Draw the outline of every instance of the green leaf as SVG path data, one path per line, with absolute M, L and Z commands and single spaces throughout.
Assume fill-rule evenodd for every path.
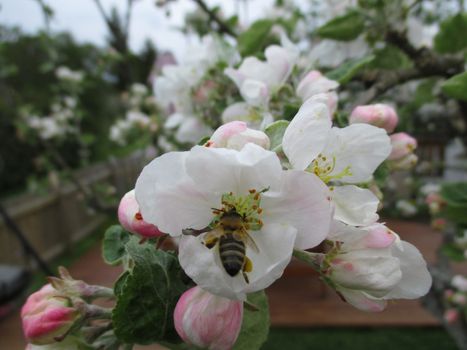
M 117 265 L 121 263 L 122 257 L 126 254 L 125 245 L 128 241 L 131 235 L 126 231 L 119 225 L 113 225 L 105 232 L 103 241 L 102 252 L 103 258 L 106 263 L 110 265 Z
M 449 204 L 462 204 L 467 205 L 467 182 L 455 182 L 453 183 L 446 183 L 442 185 L 440 193 L 442 198 Z
M 370 55 L 362 58 L 349 60 L 341 65 L 337 68 L 327 73 L 326 76 L 331 79 L 337 81 L 341 84 L 344 84 L 351 80 L 353 77 L 374 60 L 375 56 L 374 55 Z
M 265 132 L 269 138 L 270 140 L 270 149 L 274 151 L 276 151 L 281 147 L 282 143 L 283 136 L 287 127 L 289 124 L 289 122 L 284 120 L 280 120 L 273 123 L 266 127 Z
M 465 72 L 454 76 L 449 79 L 442 84 L 442 89 L 443 93 L 452 98 L 458 99 L 460 100 L 467 101 L 467 72 Z
M 210 137 L 208 136 L 204 137 L 197 143 L 197 145 L 202 146 L 206 144 L 210 139 Z
M 362 33 L 365 28 L 365 23 L 363 15 L 360 13 L 355 11 L 351 11 L 346 14 L 335 18 L 331 20 L 319 28 L 318 28 L 316 32 L 320 37 L 325 38 L 343 41 L 349 41 L 355 39 Z
M 441 250 L 443 254 L 450 258 L 452 260 L 457 262 L 461 262 L 466 260 L 464 256 L 464 249 L 460 247 L 459 247 L 453 243 L 449 243 L 451 244 L 446 244 L 442 246 Z
M 156 249 L 153 244 L 140 244 L 138 238 L 132 237 L 126 245 L 126 251 L 131 260 L 130 266 L 132 266 L 127 275 L 118 284 L 117 303 L 111 315 L 115 333 L 119 340 L 126 343 L 149 344 L 159 341 L 175 341 L 180 340 L 173 326 L 173 311 L 180 296 L 188 288 L 181 280 L 182 270 L 175 254 Z
M 259 49 L 263 48 L 263 44 L 267 39 L 271 29 L 274 23 L 275 22 L 271 20 L 263 19 L 264 20 L 259 20 L 253 23 L 250 28 L 238 36 L 238 49 L 240 53 L 243 57 L 247 56 L 252 55 Z
M 261 291 L 248 295 L 247 301 L 258 307 L 259 311 L 251 311 L 247 309 L 244 309 L 243 321 L 240 333 L 235 345 L 234 345 L 233 350 L 245 350 L 260 349 L 262 344 L 266 341 L 268 336 L 270 323 L 269 307 L 267 297 L 264 291 Z
M 396 47 L 388 44 L 384 48 L 375 50 L 374 52 L 375 56 L 374 60 L 369 64 L 369 68 L 382 69 L 389 69 L 408 68 L 412 66 L 413 64 L 409 57 L 406 54 Z
M 441 53 L 454 53 L 466 48 L 467 46 L 467 35 L 464 34 L 467 33 L 467 14 L 463 13 L 459 13 L 454 16 L 447 19 L 441 23 L 439 32 L 437 34 L 434 39 L 434 46 L 435 50 Z

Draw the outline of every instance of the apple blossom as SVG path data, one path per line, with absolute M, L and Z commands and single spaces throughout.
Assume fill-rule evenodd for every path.
M 31 343 L 40 345 L 54 343 L 56 338 L 66 335 L 80 315 L 78 311 L 73 307 L 69 299 L 61 295 L 48 283 L 38 291 L 29 296 L 21 311 L 22 322 L 25 338 Z
M 329 229 L 331 213 L 328 188 L 313 174 L 301 171 L 283 170 L 278 155 L 252 143 L 247 143 L 240 151 L 222 148 L 196 146 L 187 152 L 170 152 L 157 158 L 144 168 L 136 183 L 136 196 L 143 216 L 147 222 L 157 225 L 160 230 L 174 236 L 181 236 L 179 251 L 179 261 L 186 273 L 202 288 L 214 294 L 234 299 L 245 299 L 247 293 L 264 289 L 280 277 L 291 258 L 293 248 L 306 249 L 316 246 L 324 239 Z M 204 238 L 210 231 L 219 232 L 223 213 L 234 211 L 242 217 L 244 227 L 256 244 L 257 250 L 247 244 L 246 257 L 251 261 L 252 269 L 248 272 L 249 282 L 239 273 L 233 277 L 227 274 L 221 262 L 217 249 L 209 249 Z M 183 234 L 187 232 L 200 232 L 199 236 Z
M 214 295 L 198 287 L 193 287 L 181 296 L 176 306 L 174 313 L 174 323 L 178 334 L 184 341 L 192 345 L 212 350 L 231 350 L 239 334 L 241 328 L 243 315 L 243 302 L 235 300 L 228 299 Z
M 238 69 L 226 68 L 224 72 L 237 86 L 244 100 L 250 105 L 258 107 L 265 107 L 268 103 L 271 96 L 285 83 L 292 71 L 298 56 L 297 51 L 290 48 L 290 43 L 283 36 L 282 41 L 282 46 L 274 45 L 267 47 L 264 54 L 267 61 L 261 61 L 255 57 L 246 57 Z
M 368 227 L 358 228 L 335 223 L 328 239 L 334 242 L 334 248 L 329 251 L 325 259 L 324 272 L 325 276 L 348 303 L 362 310 L 369 311 L 382 311 L 385 307 L 388 299 L 414 299 L 426 294 L 431 286 L 431 277 L 421 254 L 414 246 L 407 242 L 401 241 L 396 234 L 381 224 L 376 224 Z
M 398 123 L 398 117 L 396 112 L 391 106 L 383 104 L 376 104 L 370 105 L 358 106 L 353 110 L 349 118 L 349 124 L 361 123 L 365 123 L 373 125 L 379 127 L 383 128 L 389 133 L 393 132 Z
M 254 143 L 266 149 L 269 149 L 270 143 L 268 136 L 264 132 L 248 128 L 246 122 L 238 121 L 233 121 L 219 127 L 213 134 L 207 144 L 210 147 L 221 147 L 239 150 L 241 150 L 246 143 Z
M 140 213 L 138 204 L 135 197 L 135 191 L 131 190 L 124 195 L 121 200 L 118 209 L 118 216 L 120 224 L 128 231 L 137 234 L 147 238 L 158 237 L 163 235 L 156 226 L 145 221 Z
M 304 101 L 315 95 L 323 93 L 329 93 L 338 88 L 339 84 L 338 82 L 327 78 L 328 77 L 323 76 L 321 72 L 315 70 L 306 74 L 306 76 L 302 79 L 298 85 L 296 90 L 296 94 Z
M 451 281 L 451 285 L 456 288 L 460 291 L 463 292 L 467 292 L 467 278 L 461 275 L 455 275 Z
M 283 149 L 293 168 L 313 172 L 325 182 L 336 180 L 349 183 L 357 183 L 368 181 L 378 165 L 387 158 L 391 150 L 389 138 L 384 130 L 367 124 L 356 124 L 343 128 L 331 127 L 331 121 L 329 117 L 329 108 L 322 103 L 309 99 L 302 106 L 285 131 L 282 144 Z

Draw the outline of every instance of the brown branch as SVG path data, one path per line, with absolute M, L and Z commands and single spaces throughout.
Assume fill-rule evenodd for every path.
M 424 47 L 419 49 L 415 48 L 409 41 L 405 33 L 393 30 L 389 30 L 386 34 L 386 41 L 395 46 L 405 53 L 414 63 L 413 68 L 404 68 L 392 70 L 381 70 L 365 73 L 357 78 L 371 87 L 358 99 L 357 104 L 367 104 L 382 94 L 394 87 L 412 80 L 437 76 L 449 78 L 464 71 L 464 61 L 462 57 L 450 55 L 441 55 L 436 53 L 432 50 Z
M 223 34 L 227 34 L 234 38 L 237 37 L 236 33 L 223 21 L 217 16 L 216 12 L 208 7 L 204 0 L 192 0 L 208 15 L 210 23 L 216 23 L 218 27 L 218 31 Z

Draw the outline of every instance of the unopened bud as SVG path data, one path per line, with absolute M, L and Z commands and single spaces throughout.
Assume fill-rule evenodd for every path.
M 248 128 L 246 123 L 242 121 L 232 121 L 221 126 L 214 132 L 211 138 L 206 144 L 208 147 L 225 148 L 240 150 L 248 143 L 254 143 L 266 149 L 269 149 L 270 143 L 268 136 L 264 132 Z
M 184 293 L 179 300 L 174 311 L 174 317 L 175 327 L 178 333 L 183 340 L 188 343 L 203 348 L 214 350 L 227 350 L 231 349 L 235 343 L 240 331 L 243 317 L 243 301 L 232 300 L 217 296 L 205 291 L 199 287 L 194 287 Z
M 144 220 L 140 212 L 139 206 L 136 200 L 135 195 L 135 191 L 131 190 L 123 196 L 120 202 L 118 210 L 118 216 L 120 224 L 128 231 L 142 236 L 147 238 L 158 237 L 164 235 L 158 229 L 155 225 L 149 223 Z
M 398 117 L 396 112 L 391 106 L 383 104 L 376 104 L 370 105 L 357 106 L 352 112 L 349 118 L 349 124 L 361 123 L 365 123 L 369 124 L 385 129 L 388 133 L 392 133 L 396 127 L 398 123 Z
M 32 344 L 41 345 L 54 343 L 59 338 L 64 337 L 81 315 L 73 306 L 70 299 L 60 295 L 50 284 L 46 284 L 43 288 L 29 296 L 21 311 L 23 329 L 26 340 Z
M 417 143 L 416 139 L 404 132 L 400 132 L 390 136 L 392 148 L 392 151 L 388 159 L 391 160 L 400 160 L 412 154 L 417 147 Z

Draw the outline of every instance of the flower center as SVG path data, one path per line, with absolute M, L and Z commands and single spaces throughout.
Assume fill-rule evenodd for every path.
M 350 171 L 350 166 L 345 167 L 340 173 L 332 175 L 330 174 L 334 171 L 336 162 L 335 157 L 333 156 L 329 158 L 321 154 L 319 154 L 316 159 L 313 160 L 311 164 L 307 169 L 307 171 L 311 172 L 318 176 L 323 182 L 327 183 L 332 180 L 339 180 L 346 176 L 351 176 L 352 174 L 351 169 Z
M 263 211 L 260 206 L 261 198 L 261 194 L 267 191 L 269 189 L 267 188 L 260 191 L 253 189 L 249 190 L 249 194 L 242 196 L 235 196 L 232 192 L 223 194 L 221 199 L 222 207 L 219 209 L 214 208 L 213 210 L 214 218 L 209 226 L 214 227 L 218 225 L 225 214 L 234 212 L 242 217 L 245 229 L 256 231 L 262 229 L 263 223 L 260 217 Z

